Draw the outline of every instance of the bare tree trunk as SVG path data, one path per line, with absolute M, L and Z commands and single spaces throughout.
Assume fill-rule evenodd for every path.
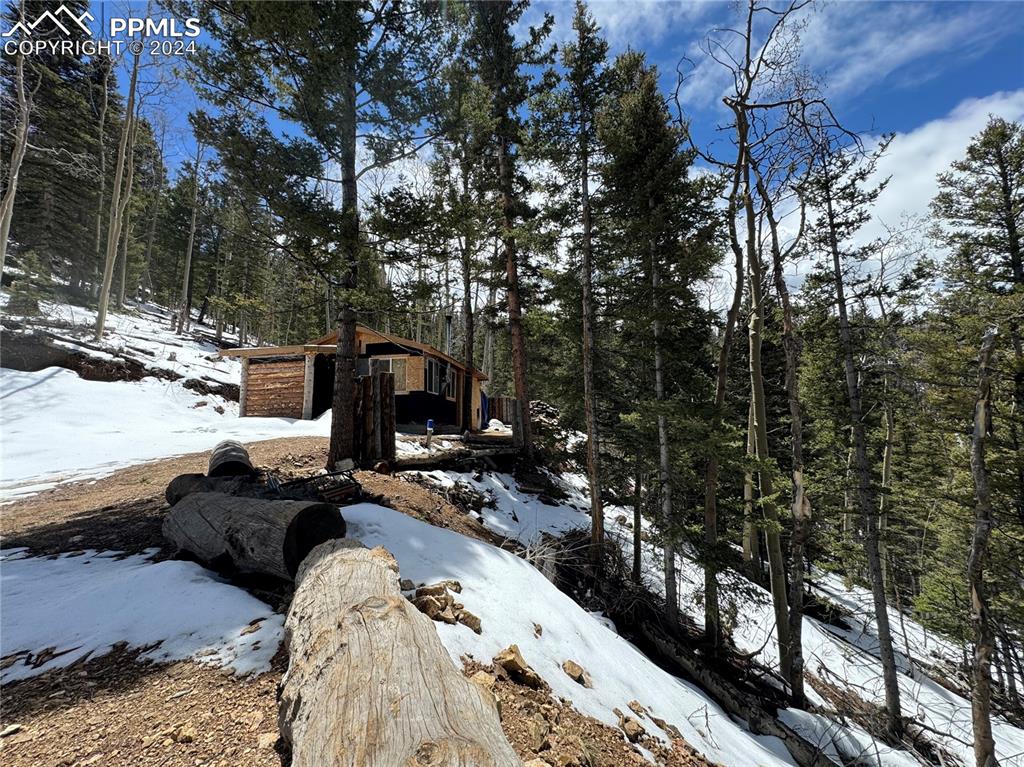
M 743 166 L 743 191 L 746 225 L 746 242 L 751 298 L 749 329 L 749 364 L 755 445 L 759 467 L 761 507 L 766 521 L 765 532 L 769 563 L 769 583 L 773 601 L 779 649 L 780 668 L 783 678 L 791 679 L 792 660 L 786 588 L 785 563 L 782 550 L 779 517 L 774 496 L 774 482 L 768 466 L 770 461 L 766 409 L 761 354 L 765 309 L 764 305 L 762 264 L 756 245 L 754 208 L 749 165 L 746 161 Z M 747 134 L 746 115 L 738 111 L 737 118 L 744 140 Z
M 804 226 L 804 209 L 802 205 L 799 231 L 784 255 L 782 251 L 778 224 L 770 191 L 755 166 L 758 188 L 769 227 L 773 270 L 773 278 L 783 313 L 783 343 L 785 358 L 785 382 L 790 420 L 791 454 L 791 509 L 793 528 L 790 540 L 789 638 L 790 672 L 788 680 L 794 705 L 802 708 L 805 704 L 803 670 L 802 637 L 804 585 L 804 567 L 807 545 L 812 533 L 812 509 L 804 487 L 803 426 L 803 413 L 800 398 L 799 374 L 801 345 L 789 292 L 784 273 L 784 262 L 802 238 Z
M 472 223 L 467 221 L 464 225 L 461 247 L 462 286 L 463 290 L 462 306 L 464 329 L 464 361 L 466 369 L 462 395 L 462 426 L 465 431 L 474 431 L 479 425 L 473 416 L 473 372 L 475 368 L 475 332 L 472 287 L 472 251 L 474 244 L 472 236 Z M 462 193 L 464 204 L 469 202 L 470 196 L 469 179 L 471 170 L 464 154 L 460 169 L 462 185 Z
M 507 138 L 501 136 L 498 151 L 499 178 L 502 207 L 507 300 L 511 340 L 511 351 L 515 397 L 521 402 L 522 416 L 523 447 L 527 454 L 532 453 L 532 433 L 529 396 L 527 378 L 527 364 L 519 287 L 518 264 L 515 238 L 513 232 L 515 206 L 513 184 L 513 168 Z
M 94 338 L 97 342 L 102 339 L 108 308 L 113 273 L 124 212 L 127 204 L 127 195 L 122 201 L 122 188 L 130 135 L 133 129 L 136 90 L 140 57 L 137 53 L 134 57 L 124 120 L 122 129 L 113 185 L 111 194 L 110 221 L 108 227 L 106 251 L 102 285 L 100 292 Z
M 179 307 L 176 332 L 180 334 L 189 328 L 190 321 L 189 290 L 192 260 L 197 223 L 199 203 L 199 188 L 200 184 L 199 171 L 202 159 L 203 145 L 197 141 L 193 172 L 193 187 L 189 236 L 186 249 L 183 273 L 181 297 Z
M 893 455 L 894 450 L 895 430 L 895 416 L 892 404 L 889 400 L 889 381 L 887 376 L 885 384 L 885 392 L 886 400 L 884 404 L 885 432 L 885 440 L 883 454 L 881 484 L 881 491 L 879 501 L 879 543 L 883 585 L 886 594 L 895 594 L 895 586 L 891 579 L 887 542 L 889 495 L 891 491 Z
M 864 543 L 873 598 L 885 690 L 887 725 L 892 735 L 899 736 L 903 729 L 898 680 L 881 567 L 876 516 L 877 510 L 874 500 L 866 440 L 859 376 L 855 365 L 853 345 L 845 294 L 845 289 L 831 193 L 831 180 L 826 179 L 825 197 L 829 244 L 831 252 L 834 280 L 851 422 L 854 466 L 856 471 L 858 503 L 864 527 Z
M 600 570 L 603 560 L 604 532 L 604 519 L 600 462 L 600 445 L 596 409 L 594 377 L 593 255 L 591 209 L 589 186 L 589 153 L 585 137 L 580 139 L 582 220 L 582 261 L 581 268 L 582 298 L 582 322 L 584 406 L 587 435 L 587 462 L 591 508 L 591 557 L 596 567 Z
M 671 466 L 667 419 L 663 409 L 665 400 L 662 343 L 661 344 L 662 323 L 659 313 L 660 276 L 653 238 L 649 244 L 652 293 L 653 320 L 653 346 L 655 369 L 655 397 L 659 408 L 657 416 L 659 459 L 659 488 L 663 541 L 664 567 L 666 606 L 666 619 L 673 628 L 678 628 L 678 594 L 675 555 L 672 526 L 673 519 L 671 483 Z M 652 199 L 650 207 L 654 207 Z
M 42 81 L 42 76 L 32 92 L 26 91 L 24 55 L 19 52 L 15 56 L 15 86 L 18 105 L 17 121 L 8 169 L 6 188 L 0 202 L 0 274 L 4 267 L 20 171 L 27 150 L 30 119 L 34 96 Z M 21 0 L 20 19 L 23 23 L 25 19 L 25 0 Z
M 985 442 L 992 430 L 992 413 L 991 406 L 992 386 L 990 365 L 997 333 L 991 330 L 984 336 L 979 357 L 979 375 L 972 436 L 971 471 L 975 487 L 975 522 L 967 568 L 970 602 L 970 613 L 975 645 L 972 672 L 973 689 L 971 697 L 976 767 L 995 767 L 997 763 L 991 725 L 991 679 L 990 672 L 991 656 L 994 650 L 994 637 L 984 579 L 984 572 L 988 557 L 988 541 L 993 524 L 992 506 L 985 452 Z
M 151 291 L 152 288 L 152 279 L 150 271 L 152 259 L 152 253 L 155 237 L 156 227 L 159 217 L 162 199 L 164 146 L 164 137 L 162 133 L 157 163 L 157 171 L 155 183 L 155 196 L 152 213 L 149 222 L 144 260 L 144 272 L 146 283 Z
M 753 471 L 749 468 L 745 471 L 743 488 L 744 508 L 743 541 L 743 558 L 747 566 L 750 578 L 756 583 L 763 584 L 763 573 L 761 565 L 760 536 L 760 528 L 755 519 L 754 502 Z M 747 440 L 746 453 L 748 462 L 752 462 L 756 456 L 753 404 L 751 400 L 748 410 Z
M 357 122 L 355 52 L 353 50 L 345 76 L 346 80 L 345 99 L 342 116 L 344 131 L 341 163 L 342 181 L 342 207 L 344 231 L 341 244 L 345 262 L 345 272 L 339 298 L 338 335 L 330 439 L 327 469 L 332 472 L 340 462 L 354 458 L 354 388 L 356 361 L 356 333 L 357 315 L 353 301 L 358 282 L 359 230 L 356 165 L 357 139 Z
M 642 571 L 642 518 L 643 480 L 641 456 L 639 450 L 635 457 L 634 477 L 633 522 L 633 549 L 632 578 L 633 582 L 639 584 L 641 580 Z
M 704 579 L 705 597 L 705 639 L 712 649 L 712 654 L 717 654 L 722 641 L 717 578 L 718 517 L 717 512 L 717 494 L 719 469 L 718 446 L 714 444 L 707 463 L 705 480 L 704 517 L 705 549 Z M 740 178 L 740 164 L 744 158 L 741 149 L 733 174 L 732 188 L 729 197 L 729 227 L 730 243 L 735 259 L 735 282 L 733 299 L 727 314 L 718 361 L 712 430 L 713 435 L 720 432 L 728 378 L 728 366 L 734 334 L 742 302 L 744 279 L 744 264 L 743 251 L 737 238 L 735 225 L 736 199 Z

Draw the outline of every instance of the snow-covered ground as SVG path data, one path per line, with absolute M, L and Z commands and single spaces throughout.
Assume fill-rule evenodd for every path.
M 481 619 L 482 632 L 479 636 L 465 626 L 435 623 L 442 641 L 457 665 L 467 655 L 485 663 L 510 644 L 517 643 L 526 661 L 546 680 L 556 695 L 569 699 L 578 710 L 614 727 L 619 722 L 612 709 L 627 712 L 631 699 L 651 708 L 653 714 L 676 726 L 688 742 L 712 759 L 727 765 L 763 766 L 793 764 L 783 745 L 775 739 L 754 736 L 719 709 L 703 691 L 663 671 L 626 640 L 555 587 L 528 562 L 500 548 L 422 522 L 395 511 L 368 503 L 343 508 L 350 535 L 370 546 L 384 546 L 396 556 L 402 577 L 429 584 L 443 579 L 457 579 L 463 588 L 458 600 Z M 560 667 L 569 658 L 581 664 L 592 675 L 593 687 L 589 690 L 571 680 Z M 668 742 L 668 736 L 647 719 L 642 723 L 651 734 Z
M 803 638 L 806 671 L 875 705 L 884 706 L 884 686 L 874 630 L 872 595 L 861 587 L 847 588 L 839 576 L 815 570 L 815 590 L 848 611 L 849 631 L 804 617 Z M 900 688 L 903 713 L 935 730 L 929 735 L 965 764 L 973 763 L 971 701 L 950 691 L 923 672 L 920 664 L 938 661 L 959 662 L 963 653 L 955 644 L 925 629 L 910 617 L 890 608 L 900 668 Z M 490 529 L 530 545 L 544 532 L 558 535 L 571 528 L 589 526 L 587 480 L 579 473 L 554 478 L 568 494 L 567 501 L 556 507 L 543 505 L 535 496 L 519 491 L 512 477 L 486 474 L 478 481 L 469 474 L 449 471 L 421 473 L 440 485 L 449 486 L 458 482 L 492 494 L 497 502 L 495 509 L 484 509 L 480 520 Z M 778 670 L 778 648 L 770 594 L 732 572 L 722 574 L 723 600 L 734 600 L 735 622 L 731 636 L 739 651 L 752 654 L 762 665 Z M 877 742 L 861 729 L 818 714 L 786 709 L 781 718 L 828 752 L 859 763 L 900 766 L 919 763 L 909 754 Z M 681 609 L 699 625 L 703 625 L 703 570 L 694 560 L 679 554 L 676 565 Z M 1024 731 L 996 715 L 992 721 L 997 753 L 1003 764 L 1024 765 Z M 624 515 L 631 524 L 633 511 L 613 506 L 605 506 L 606 534 L 621 546 L 628 562 L 632 557 L 632 532 L 616 520 Z M 641 554 L 645 579 L 650 589 L 663 594 L 661 547 L 646 541 Z M 828 710 L 832 705 L 809 686 L 806 690 L 809 702 Z
M 103 655 L 119 642 L 138 648 L 154 646 L 142 655 L 146 659 L 165 661 L 193 658 L 244 674 L 266 671 L 283 635 L 283 616 L 274 613 L 269 606 L 194 563 L 181 561 L 151 562 L 152 551 L 119 559 L 115 553 L 89 551 L 50 558 L 29 556 L 25 550 L 7 550 L 0 558 L 0 658 L 28 652 L 0 672 L 0 681 L 6 683 L 65 666 L 85 658 Z
M 454 660 L 467 653 L 484 662 L 513 642 L 557 693 L 570 699 L 578 709 L 612 725 L 633 698 L 679 729 L 691 744 L 724 765 L 791 764 L 785 749 L 773 739 L 754 736 L 721 712 L 703 692 L 663 671 L 613 631 L 607 619 L 586 612 L 546 580 L 528 562 L 502 550 L 374 505 L 345 508 L 350 531 L 369 545 L 384 545 L 396 555 L 404 577 L 425 583 L 451 577 L 463 583 L 462 602 L 482 619 L 483 633 L 478 636 L 464 626 L 435 625 Z M 0 563 L 0 657 L 53 649 L 54 655 L 34 669 L 20 657 L 0 675 L 5 682 L 103 653 L 119 640 L 148 649 L 145 656 L 160 659 L 196 657 L 247 673 L 265 668 L 280 639 L 282 619 L 261 602 L 193 563 L 151 561 L 147 553 L 122 558 L 106 551 L 39 559 L 24 551 L 7 551 Z M 249 441 L 278 437 L 328 435 L 329 419 L 237 418 L 237 404 L 153 377 L 137 382 L 86 381 L 64 368 L 27 373 L 0 368 L 0 498 L 12 499 L 66 481 L 103 476 L 125 466 L 182 453 L 206 450 L 225 437 Z M 869 593 L 821 571 L 813 579 L 817 592 L 849 611 L 849 630 L 805 618 L 803 633 L 807 671 L 875 705 L 884 702 Z M 960 660 L 962 649 L 894 611 L 904 712 L 937 731 L 931 735 L 964 764 L 972 763 L 970 703 L 925 675 L 921 663 Z M 568 494 L 568 501 L 552 506 L 521 490 L 510 475 L 433 471 L 419 474 L 443 487 L 459 482 L 491 496 L 496 503 L 479 514 L 487 528 L 532 548 L 545 532 L 555 535 L 589 525 L 587 483 L 581 474 L 553 477 Z M 211 344 L 174 334 L 159 307 L 141 307 L 141 313 L 112 314 L 104 353 L 64 342 L 91 356 L 121 355 L 189 377 L 238 383 L 238 362 L 217 358 Z M 884 765 L 917 764 L 910 754 L 882 746 L 860 729 L 827 714 L 830 705 L 809 687 L 807 693 L 818 712 L 783 711 L 780 718 L 815 742 L 835 760 Z M 778 665 L 770 596 L 735 574 L 722 574 L 724 611 L 736 614 L 732 634 L 736 646 L 769 668 Z M 681 608 L 699 625 L 703 622 L 701 569 L 684 551 L 677 560 Z M 996 716 L 992 725 L 1002 764 L 1024 764 L 1024 732 Z M 633 519 L 626 509 L 606 507 L 606 530 L 630 557 L 633 535 L 616 518 Z M 660 590 L 661 550 L 652 542 L 643 543 L 642 559 L 650 588 Z M 593 690 L 574 684 L 559 668 L 566 658 L 581 663 L 594 678 Z M 48 306 L 49 316 L 88 325 L 95 317 L 87 309 Z M 416 439 L 401 439 L 398 450 L 408 454 L 426 452 Z M 663 736 L 650 721 L 643 722 L 650 733 Z M 434 449 L 449 447 L 435 438 Z

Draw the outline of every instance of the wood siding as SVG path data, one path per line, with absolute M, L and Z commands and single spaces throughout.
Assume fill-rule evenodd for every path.
M 410 356 L 408 359 L 407 374 L 407 391 L 423 391 L 425 371 L 424 373 L 425 361 L 423 356 Z
M 305 358 L 300 356 L 294 359 L 260 362 L 255 359 L 249 360 L 245 415 L 250 416 L 285 417 L 301 418 L 303 414 L 305 371 Z

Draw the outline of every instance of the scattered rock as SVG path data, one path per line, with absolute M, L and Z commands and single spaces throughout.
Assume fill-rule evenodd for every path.
M 551 728 L 547 720 L 540 713 L 536 713 L 526 721 L 529 740 L 529 744 L 532 750 L 536 752 L 541 750 L 544 746 Z
M 193 743 L 198 736 L 196 729 L 190 725 L 185 726 L 180 726 L 174 729 L 171 734 L 170 737 L 173 742 L 180 743 Z
M 23 730 L 24 729 L 23 725 L 15 723 L 17 724 L 12 724 L 3 729 L 0 733 L 0 738 L 5 738 L 15 734 Z
M 570 660 L 565 660 L 562 665 L 562 669 L 567 675 L 579 684 L 587 688 L 592 688 L 592 679 L 585 669 L 574 661 Z
M 524 763 L 524 767 L 550 767 L 549 763 L 539 758 L 534 758 Z
M 425 614 L 430 618 L 438 621 L 438 617 L 445 608 L 439 599 L 433 596 L 427 596 L 418 596 L 412 600 L 414 605 L 420 612 Z
M 415 585 L 413 581 L 409 579 L 402 579 L 399 584 L 402 591 L 412 591 L 416 589 Z
M 662 719 L 652 715 L 650 715 L 651 721 L 668 735 L 672 740 L 685 740 L 678 728 Z
M 625 734 L 628 740 L 632 743 L 636 743 L 640 738 L 646 734 L 646 731 L 640 723 L 632 717 L 624 715 L 618 708 L 613 710 L 619 720 L 619 726 Z
M 539 623 L 534 622 L 533 624 L 535 636 L 540 639 L 543 633 L 543 628 Z
M 525 661 L 517 645 L 513 644 L 494 657 L 494 664 L 504 669 L 512 679 L 534 689 L 540 688 L 544 686 L 543 680 Z
M 648 713 L 644 707 L 639 702 L 635 700 L 631 700 L 627 705 L 638 717 L 642 718 Z
M 278 734 L 274 732 L 266 732 L 258 734 L 257 745 L 259 749 L 273 748 L 278 739 Z
M 470 681 L 489 690 L 493 690 L 497 679 L 492 675 L 483 670 L 479 670 L 470 677 Z
M 453 610 L 451 605 L 447 605 L 436 617 L 435 620 L 439 620 L 447 624 L 454 625 L 458 622 L 458 620 Z
M 481 620 L 478 616 L 464 609 L 461 609 L 458 614 L 458 622 L 461 623 L 469 628 L 477 634 L 482 634 Z

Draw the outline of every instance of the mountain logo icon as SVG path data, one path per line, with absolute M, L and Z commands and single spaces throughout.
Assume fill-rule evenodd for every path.
M 73 11 L 62 4 L 54 11 L 46 10 L 32 22 L 28 24 L 19 20 L 10 30 L 0 35 L 5 38 L 10 37 L 20 30 L 23 37 L 31 37 L 36 28 L 45 21 L 49 21 L 66 35 L 71 35 L 71 30 L 68 25 L 75 24 L 88 35 L 92 37 L 92 32 L 84 21 L 94 21 L 94 16 L 87 11 L 78 16 Z M 61 16 L 65 16 L 65 22 L 61 22 Z

